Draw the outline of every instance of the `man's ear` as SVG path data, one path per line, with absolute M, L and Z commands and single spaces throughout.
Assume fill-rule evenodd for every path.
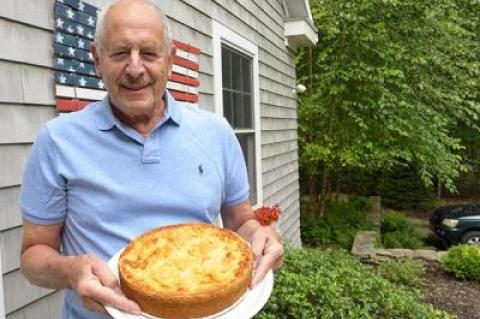
M 101 68 L 100 64 L 99 51 L 95 43 L 93 42 L 91 45 L 90 49 L 94 59 L 94 61 L 96 73 L 97 76 L 101 77 Z
M 171 49 L 170 47 L 169 58 L 169 70 L 168 74 L 170 75 L 172 71 L 173 64 L 173 60 L 176 53 L 176 48 L 172 43 Z

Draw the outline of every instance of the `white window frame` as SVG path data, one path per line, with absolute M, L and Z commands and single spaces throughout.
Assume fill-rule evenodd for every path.
M 254 120 L 254 129 L 247 132 L 254 132 L 255 140 L 255 150 L 256 180 L 257 200 L 254 208 L 262 206 L 263 202 L 262 163 L 261 140 L 260 117 L 259 86 L 258 46 L 215 20 L 212 20 L 212 29 L 214 73 L 214 90 L 215 112 L 223 117 L 223 98 L 222 75 L 222 43 L 252 58 L 252 80 Z M 235 130 L 236 133 L 244 132 L 247 130 Z

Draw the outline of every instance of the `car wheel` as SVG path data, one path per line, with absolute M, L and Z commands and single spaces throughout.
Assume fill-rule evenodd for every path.
M 478 245 L 480 245 L 480 231 L 469 231 L 463 235 L 461 240 L 463 244 Z

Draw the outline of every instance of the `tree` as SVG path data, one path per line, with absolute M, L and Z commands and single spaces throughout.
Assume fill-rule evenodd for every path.
M 415 164 L 425 185 L 430 185 L 435 178 L 441 179 L 447 188 L 454 189 L 454 181 L 462 168 L 460 152 L 463 147 L 460 139 L 453 136 L 450 130 L 458 121 L 476 130 L 480 107 L 478 95 L 480 68 L 479 21 L 476 13 L 480 12 L 480 2 L 472 0 L 312 0 L 311 4 L 314 21 L 319 31 L 319 41 L 309 58 L 308 49 L 299 50 L 297 57 L 298 78 L 301 83 L 312 83 L 312 89 L 299 100 L 299 137 L 301 170 L 308 180 L 310 199 L 315 208 L 318 187 L 313 181 L 322 178 L 322 195 L 327 191 L 332 173 L 343 167 L 371 170 L 385 169 L 398 165 Z

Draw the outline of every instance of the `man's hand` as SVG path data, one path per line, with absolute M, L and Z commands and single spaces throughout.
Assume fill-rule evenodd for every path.
M 118 282 L 105 262 L 99 258 L 91 255 L 71 256 L 60 256 L 60 237 L 64 224 L 38 225 L 24 220 L 21 260 L 21 270 L 30 283 L 43 287 L 53 289 L 71 288 L 79 294 L 84 304 L 88 309 L 105 313 L 104 305 L 109 305 L 123 311 L 135 314 L 140 314 L 140 307 L 134 302 L 128 299 L 121 293 Z
M 261 226 L 256 219 L 249 201 L 248 200 L 236 205 L 222 208 L 222 219 L 224 227 L 235 231 L 251 244 L 251 247 L 254 258 L 254 272 L 250 286 L 252 288 L 256 286 L 264 277 L 270 269 L 277 270 L 282 264 L 284 251 L 281 241 L 281 237 L 271 226 Z
M 250 287 L 253 288 L 261 281 L 270 269 L 275 270 L 282 266 L 284 250 L 279 234 L 269 226 L 258 226 L 251 236 L 251 246 L 254 259 L 254 272 Z
M 69 280 L 70 287 L 77 292 L 86 308 L 90 310 L 106 314 L 105 305 L 111 306 L 122 311 L 138 315 L 141 311 L 140 307 L 134 302 L 126 298 L 121 291 L 117 280 L 104 261 L 92 255 L 82 255 L 75 258 L 71 265 Z

